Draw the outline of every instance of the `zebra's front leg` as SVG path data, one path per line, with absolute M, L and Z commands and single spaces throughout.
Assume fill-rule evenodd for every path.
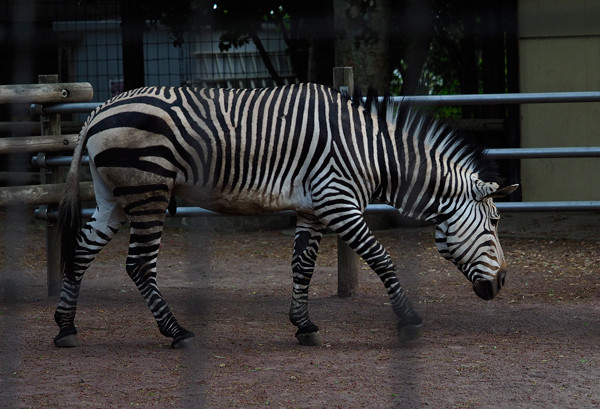
M 165 215 L 163 212 L 158 219 L 149 220 L 142 215 L 141 217 L 130 213 L 130 224 L 131 230 L 129 251 L 126 264 L 126 270 L 147 303 L 156 321 L 160 331 L 164 336 L 174 338 L 171 344 L 172 348 L 183 348 L 188 346 L 189 342 L 195 335 L 182 327 L 174 316 L 169 306 L 158 288 L 156 280 L 157 272 L 156 267 Z
M 308 296 L 310 281 L 312 277 L 321 239 L 325 228 L 325 226 L 317 220 L 304 215 L 299 214 L 295 236 L 292 263 L 293 285 L 293 290 L 292 301 L 289 316 L 290 320 L 298 329 L 295 335 L 301 345 L 305 345 L 320 346 L 322 342 L 318 327 L 311 322 L 308 311 Z
M 346 213 L 344 218 L 337 218 L 338 222 L 329 225 L 375 272 L 384 284 L 390 299 L 394 311 L 399 318 L 398 327 L 400 341 L 404 342 L 419 338 L 422 332 L 422 320 L 417 314 L 399 282 L 395 267 L 389 254 L 380 242 L 376 239 L 359 211 L 355 210 Z

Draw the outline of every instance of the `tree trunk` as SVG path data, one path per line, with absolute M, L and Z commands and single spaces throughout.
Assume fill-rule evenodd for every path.
M 139 0 L 121 0 L 121 18 L 123 67 L 124 89 L 129 90 L 145 86 L 144 69 L 144 61 L 143 38 L 145 24 L 144 15 L 140 13 Z
M 253 41 L 265 66 L 271 77 L 275 82 L 279 86 L 284 85 L 283 81 L 274 66 L 256 31 L 251 31 L 249 34 Z
M 463 4 L 463 16 L 464 34 L 459 45 L 459 68 L 458 73 L 461 93 L 466 94 L 479 94 L 479 77 L 477 47 L 477 43 L 476 39 L 478 31 L 477 22 L 477 5 L 475 0 L 471 0 Z M 463 118 L 478 118 L 479 107 L 471 106 L 463 106 Z
M 336 42 L 335 47 L 335 66 L 354 66 L 355 84 L 366 90 L 370 86 L 376 87 L 381 93 L 388 90 L 391 77 L 391 70 L 388 57 L 389 51 L 389 28 L 390 0 L 381 0 L 367 5 L 366 3 L 360 0 L 334 0 L 334 21 Z
M 402 11 L 404 18 L 400 20 L 404 26 L 400 30 L 408 35 L 409 43 L 404 57 L 406 64 L 406 70 L 402 72 L 403 80 L 401 94 L 406 95 L 414 95 L 419 93 L 419 84 L 422 77 L 423 69 L 429 54 L 431 42 L 434 35 L 434 30 L 432 14 L 432 0 L 421 0 L 413 2 L 407 2 L 407 6 Z M 400 59 L 393 64 L 397 67 L 400 67 Z M 398 42 L 399 38 L 394 40 Z
M 504 25 L 504 21 L 505 17 L 502 12 L 501 2 L 497 0 L 492 0 L 481 4 L 481 39 L 482 61 L 482 79 L 483 93 L 502 93 L 506 92 L 505 58 Z M 506 112 L 506 108 L 501 105 L 490 105 L 483 109 L 484 116 L 490 118 L 500 118 L 505 116 Z

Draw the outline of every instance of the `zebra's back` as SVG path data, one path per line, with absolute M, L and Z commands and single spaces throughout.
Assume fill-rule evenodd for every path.
M 119 95 L 95 112 L 87 124 L 87 146 L 90 156 L 110 187 L 123 189 L 124 185 L 155 184 L 164 179 L 171 180 L 175 194 L 209 209 L 221 212 L 251 214 L 291 209 L 305 211 L 312 209 L 312 192 L 316 175 L 322 174 L 332 163 L 332 137 L 340 114 L 351 103 L 329 88 L 313 84 L 303 84 L 276 88 L 255 90 L 199 89 L 185 88 L 144 88 Z

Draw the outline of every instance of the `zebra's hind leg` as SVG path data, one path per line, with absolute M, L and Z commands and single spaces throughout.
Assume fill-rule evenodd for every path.
M 157 275 L 156 265 L 165 217 L 165 213 L 168 202 L 168 197 L 163 209 L 138 209 L 132 210 L 132 206 L 127 208 L 131 227 L 129 251 L 126 263 L 126 270 L 147 303 L 158 325 L 160 331 L 164 336 L 174 338 L 171 344 L 172 348 L 183 348 L 189 346 L 194 334 L 180 326 L 158 288 L 156 279 Z
M 318 327 L 311 322 L 308 311 L 308 298 L 309 286 L 312 276 L 318 252 L 320 241 L 325 230 L 325 226 L 316 219 L 305 215 L 299 214 L 296 229 L 292 262 L 293 286 L 292 302 L 289 314 L 290 320 L 298 329 L 295 335 L 301 345 L 321 345 L 322 342 Z
M 85 272 L 101 250 L 112 239 L 126 219 L 125 215 L 120 208 L 97 197 L 98 206 L 92 216 L 79 232 L 75 244 L 74 259 L 65 270 L 62 285 L 59 302 L 54 315 L 55 320 L 59 327 L 59 333 L 54 339 L 54 344 L 59 347 L 73 347 L 79 345 L 76 328 L 74 322 L 81 281 Z

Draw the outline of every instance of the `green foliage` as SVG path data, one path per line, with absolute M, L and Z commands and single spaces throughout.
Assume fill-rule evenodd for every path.
M 475 0 L 401 0 L 393 3 L 391 15 L 392 23 L 391 41 L 396 51 L 391 57 L 394 70 L 394 78 L 391 85 L 391 94 L 404 95 L 427 95 L 466 94 L 506 92 L 508 81 L 508 60 L 507 45 L 509 21 L 515 18 L 516 10 L 501 0 L 490 0 L 486 2 Z M 482 113 L 478 107 L 441 107 L 436 109 L 436 115 L 443 117 L 476 117 Z
M 144 16 L 144 19 L 148 21 L 152 24 L 161 24 L 170 28 L 173 39 L 173 46 L 181 46 L 184 41 L 184 35 L 189 28 L 190 17 L 192 5 L 192 0 L 171 0 L 167 1 L 161 0 L 145 0 L 136 2 L 135 6 L 139 8 L 140 15 Z
M 486 78 L 507 78 L 504 41 L 507 9 L 501 0 L 482 2 L 478 0 L 399 0 L 387 3 L 362 0 L 346 0 L 347 5 L 355 18 L 350 18 L 356 48 L 368 48 L 374 39 L 375 32 L 372 27 L 364 26 L 361 16 L 370 12 L 372 7 L 389 7 L 389 62 L 394 71 L 389 91 L 394 95 L 427 94 L 439 95 L 490 92 L 486 87 Z M 259 40 L 257 34 L 265 22 L 274 23 L 288 46 L 293 68 L 301 81 L 305 81 L 310 50 L 335 38 L 330 20 L 323 16 L 333 11 L 332 0 L 310 0 L 255 0 L 251 1 L 227 0 L 147 0 L 142 7 L 149 19 L 171 27 L 176 45 L 181 44 L 184 30 L 199 26 L 209 25 L 222 33 L 219 46 L 224 52 Z M 493 52 L 501 56 L 505 66 L 492 66 L 484 57 L 491 47 L 489 39 L 494 36 L 502 41 L 494 43 Z M 438 114 L 445 117 L 453 117 L 463 113 L 460 107 L 441 107 Z M 507 88 L 502 84 L 495 84 L 495 91 Z

